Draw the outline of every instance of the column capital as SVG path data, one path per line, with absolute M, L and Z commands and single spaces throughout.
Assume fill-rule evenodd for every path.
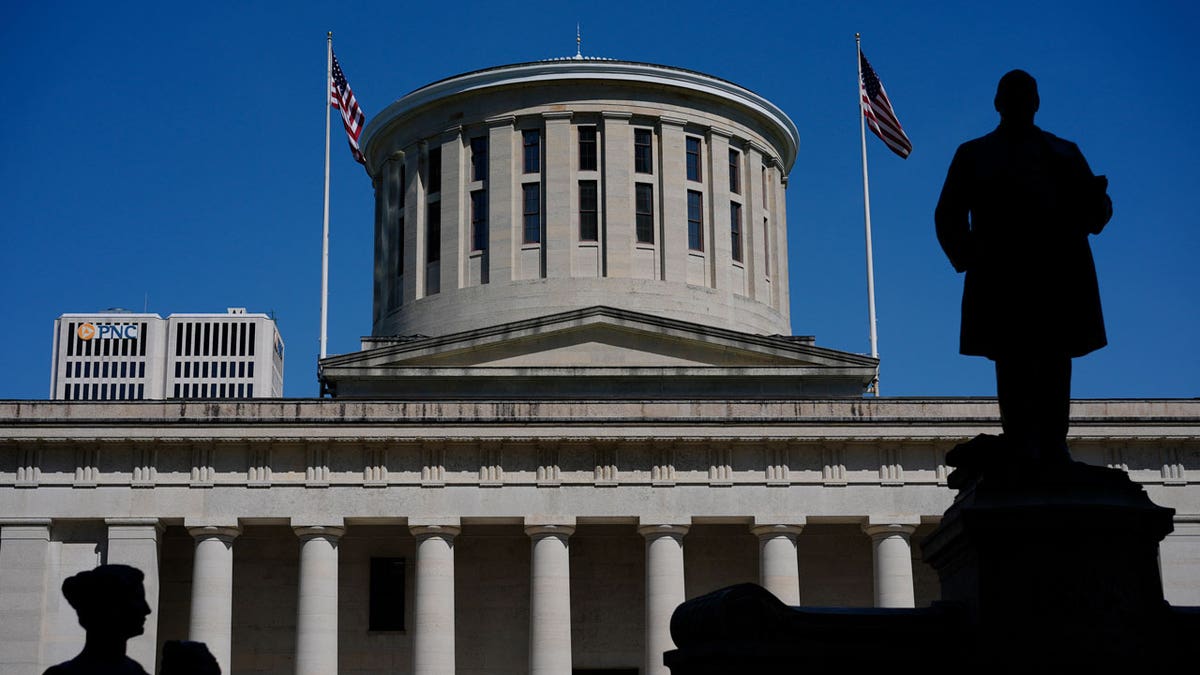
M 574 524 L 533 524 L 526 525 L 524 529 L 526 534 L 531 537 L 536 538 L 547 536 L 557 536 L 565 538 L 569 537 L 574 534 L 575 528 Z
M 916 529 L 916 525 L 903 523 L 869 523 L 861 525 L 863 532 L 874 539 L 875 538 L 884 537 L 897 534 L 902 535 L 906 539 L 914 533 Z
M 625 120 L 630 120 L 632 117 L 632 113 L 627 111 L 603 111 L 600 113 L 602 119 Z
M 804 523 L 798 524 L 793 523 L 791 524 L 755 524 L 750 527 L 750 531 L 760 538 L 781 535 L 788 536 L 793 538 L 801 533 L 804 527 Z
M 442 524 L 416 525 L 410 525 L 409 530 L 417 539 L 422 539 L 430 537 L 437 537 L 451 539 L 461 533 L 461 527 L 457 525 Z
M 658 121 L 661 126 L 673 126 L 681 128 L 688 124 L 688 119 L 665 116 L 659 116 Z
M 544 120 L 567 120 L 571 119 L 573 115 L 573 111 L 549 111 L 541 113 L 541 115 Z
M 215 538 L 230 542 L 242 533 L 241 527 L 235 525 L 231 526 L 225 525 L 203 525 L 197 526 L 189 525 L 187 528 L 189 534 L 197 540 Z
M 106 518 L 104 522 L 109 528 L 108 539 L 158 539 L 163 534 L 165 527 L 159 519 L 155 518 Z
M 638 533 L 648 539 L 664 536 L 677 536 L 682 537 L 689 531 L 690 525 L 676 524 L 646 524 L 637 526 Z
M 504 116 L 498 116 L 485 119 L 485 124 L 490 128 L 505 126 L 511 127 L 515 125 L 516 117 L 512 115 L 508 115 Z
M 9 518 L 0 520 L 0 540 L 32 540 L 49 541 L 52 520 L 48 518 Z
M 313 538 L 318 538 L 339 539 L 345 533 L 345 528 L 341 526 L 325 525 L 301 525 L 291 527 L 295 533 L 302 541 Z

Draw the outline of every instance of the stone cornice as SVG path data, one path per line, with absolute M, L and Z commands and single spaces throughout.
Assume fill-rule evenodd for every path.
M 734 83 L 699 72 L 659 65 L 624 61 L 565 60 L 514 64 L 466 73 L 432 83 L 407 94 L 384 109 L 369 121 L 360 142 L 369 155 L 374 137 L 397 119 L 444 99 L 472 92 L 503 87 L 537 85 L 560 81 L 593 81 L 611 84 L 617 82 L 704 93 L 747 110 L 774 126 L 788 147 L 781 148 L 785 173 L 794 163 L 799 143 L 798 128 L 782 110 L 765 98 Z

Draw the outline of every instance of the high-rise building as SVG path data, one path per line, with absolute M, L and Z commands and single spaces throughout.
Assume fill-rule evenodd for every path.
M 282 397 L 284 345 L 274 320 L 266 314 L 247 313 L 244 308 L 229 308 L 225 313 L 173 314 L 164 319 L 157 314 L 115 310 L 86 314 L 64 314 L 55 321 L 51 374 L 51 400 L 132 400 L 270 398 Z

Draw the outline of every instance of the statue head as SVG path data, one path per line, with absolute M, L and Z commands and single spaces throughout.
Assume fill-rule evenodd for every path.
M 1014 122 L 1032 124 L 1033 117 L 1039 108 L 1040 104 L 1036 80 L 1028 73 L 1022 70 L 1011 70 L 1000 79 L 994 101 L 995 110 L 1000 113 L 1002 120 Z
M 67 601 L 76 611 L 80 625 L 90 634 L 95 634 L 115 640 L 126 640 L 143 633 L 146 618 L 151 612 L 145 598 L 143 583 L 144 575 L 139 569 L 125 565 L 103 565 L 77 574 L 65 580 L 62 589 Z

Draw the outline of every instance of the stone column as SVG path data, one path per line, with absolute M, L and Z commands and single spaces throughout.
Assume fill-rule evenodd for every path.
M 863 531 L 872 538 L 874 567 L 874 590 L 875 606 L 882 608 L 910 608 L 915 606 L 911 551 L 909 539 L 916 528 L 914 524 L 888 523 L 877 523 L 873 521 L 863 526 Z
M 572 115 L 571 111 L 542 112 L 545 128 L 542 172 L 545 210 L 545 225 L 546 278 L 572 277 L 571 256 L 576 235 L 572 230 L 573 211 L 572 207 L 573 181 L 576 166 L 572 165 L 572 128 L 570 122 Z
M 0 663 L 6 672 L 15 675 L 39 675 L 43 670 L 40 657 L 47 587 L 47 572 L 51 521 L 47 519 L 0 519 L 0 600 L 3 606 L 4 620 L 0 622 Z
M 675 608 L 685 600 L 683 537 L 688 532 L 688 525 L 641 525 L 637 531 L 646 538 L 646 583 L 645 642 L 646 654 L 643 672 L 648 675 L 669 675 L 669 670 L 663 663 L 663 653 L 675 648 L 670 632 L 670 620 Z
M 751 530 L 760 540 L 760 584 L 788 606 L 796 606 L 800 605 L 799 572 L 796 537 L 802 532 L 803 524 L 765 524 L 752 526 Z
M 193 571 L 191 608 L 188 639 L 206 643 L 224 673 L 232 672 L 231 665 L 233 582 L 233 540 L 242 532 L 239 526 L 192 526 L 187 529 L 196 541 Z
M 521 193 L 518 181 L 514 181 L 514 117 L 506 116 L 488 119 L 488 184 L 489 252 L 487 257 L 489 264 L 489 283 L 501 283 L 513 280 L 521 243 L 521 231 L 517 228 L 522 222 L 519 209 Z
M 157 518 L 110 518 L 105 520 L 108 527 L 108 544 L 107 563 L 112 564 L 123 564 L 135 567 L 142 571 L 144 576 L 143 584 L 146 601 L 152 613 L 147 617 L 143 634 L 134 638 L 127 643 L 127 655 L 140 664 L 148 672 L 156 672 L 157 640 L 157 627 L 159 619 L 159 558 L 161 537 L 164 527 Z
M 433 524 L 429 525 L 410 525 L 410 530 L 416 538 L 415 601 L 414 609 L 413 672 L 423 675 L 453 675 L 455 671 L 454 554 L 453 541 L 460 531 L 459 525 Z
M 654 158 L 656 170 L 660 172 L 658 192 L 655 196 L 661 205 L 661 211 L 659 215 L 661 228 L 658 243 L 664 280 L 682 283 L 686 282 L 688 251 L 687 197 L 685 166 L 685 139 L 683 131 L 686 120 L 661 116 L 659 123 L 659 144 Z
M 535 675 L 570 675 L 572 671 L 569 554 L 568 539 L 575 529 L 573 524 L 526 525 L 525 531 L 532 538 L 531 569 L 530 642 L 530 674 Z
M 340 526 L 299 526 L 293 528 L 301 543 L 299 566 L 299 591 L 297 609 L 296 675 L 321 675 L 338 672 L 338 542 L 345 530 Z
M 604 199 L 602 218 L 604 233 L 606 275 L 618 278 L 632 277 L 631 268 L 635 237 L 633 147 L 633 131 L 629 124 L 631 113 L 623 111 L 607 111 L 602 113 L 602 129 L 601 134 L 603 154 L 600 166 L 603 172 L 601 191 Z

